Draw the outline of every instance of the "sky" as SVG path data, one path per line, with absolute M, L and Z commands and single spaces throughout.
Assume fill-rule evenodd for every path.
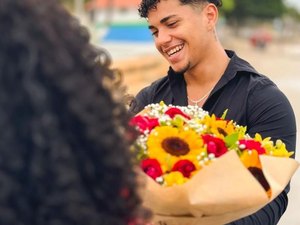
M 299 11 L 300 9 L 300 1 L 298 0 L 286 0 L 286 2 L 292 6 L 295 6 Z

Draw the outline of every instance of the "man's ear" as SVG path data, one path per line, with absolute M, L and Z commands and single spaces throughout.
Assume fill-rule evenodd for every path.
M 207 26 L 209 30 L 211 30 L 215 28 L 218 18 L 218 8 L 212 3 L 208 3 L 210 4 L 207 4 L 204 11 L 207 18 L 207 25 L 209 26 Z

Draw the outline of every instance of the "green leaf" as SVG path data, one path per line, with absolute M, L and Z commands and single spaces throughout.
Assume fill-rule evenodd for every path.
M 223 113 L 221 117 L 221 119 L 225 120 L 225 119 L 227 115 L 228 109 L 226 109 Z
M 232 134 L 231 134 L 225 137 L 225 143 L 228 148 L 234 148 L 236 147 L 239 135 L 239 133 L 234 133 Z
M 183 116 L 179 115 L 175 115 L 175 116 L 171 122 L 173 126 L 180 128 L 183 127 L 185 118 Z

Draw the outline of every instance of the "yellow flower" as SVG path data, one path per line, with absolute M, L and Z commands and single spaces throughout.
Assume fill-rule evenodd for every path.
M 184 177 L 181 172 L 175 171 L 164 175 L 164 185 L 167 186 L 173 186 L 175 184 L 179 185 L 184 183 L 188 181 L 188 178 Z
M 294 154 L 294 152 L 290 152 L 286 149 L 286 145 L 280 140 L 277 140 L 274 147 L 269 153 L 269 155 L 281 157 L 289 157 Z
M 270 139 L 272 138 L 269 137 L 262 139 L 261 135 L 257 133 L 258 134 L 255 134 L 254 140 L 261 142 L 263 148 L 264 147 L 266 150 L 266 154 L 268 155 L 280 157 L 289 157 L 294 154 L 294 152 L 290 152 L 286 149 L 286 145 L 280 140 L 277 140 L 274 146 L 274 142 Z
M 211 115 L 213 116 L 207 116 L 203 119 L 203 123 L 207 126 L 208 130 L 207 132 L 213 134 L 222 139 L 228 135 L 236 132 L 236 127 L 233 123 L 233 121 L 229 121 L 221 119 L 217 119 L 215 115 Z
M 262 137 L 259 133 L 256 133 L 254 139 L 256 141 L 260 142 L 263 147 L 267 149 L 271 149 L 273 146 L 273 142 L 272 142 L 270 137 L 268 137 L 264 139 Z
M 203 142 L 199 135 L 195 131 L 191 130 L 183 130 L 175 127 L 163 126 L 161 127 L 157 127 L 152 130 L 148 138 L 147 144 L 148 148 L 148 158 L 156 158 L 162 165 L 166 166 L 166 170 L 171 170 L 173 166 L 177 161 L 181 159 L 185 159 L 189 160 L 195 164 L 198 169 L 198 165 L 197 156 L 206 150 L 203 147 Z

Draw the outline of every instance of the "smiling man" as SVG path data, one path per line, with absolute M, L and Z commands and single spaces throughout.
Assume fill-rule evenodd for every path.
M 142 0 L 139 9 L 140 16 L 146 18 L 157 49 L 170 65 L 168 74 L 140 91 L 131 105 L 130 110 L 134 113 L 141 111 L 146 105 L 163 101 L 167 104 L 186 106 L 187 105 L 196 105 L 219 116 L 228 108 L 227 118 L 236 121 L 239 125 L 247 126 L 248 132 L 252 137 L 255 133 L 259 133 L 264 137 L 270 137 L 274 140 L 280 139 L 286 143 L 287 149 L 295 152 L 296 129 L 294 112 L 287 98 L 269 78 L 259 73 L 246 61 L 238 57 L 234 51 L 225 50 L 217 38 L 216 27 L 218 16 L 218 7 L 222 5 L 221 0 Z M 231 225 L 253 224 L 258 225 L 272 225 L 277 224 L 280 218 L 285 211 L 288 203 L 287 193 L 289 189 L 288 186 L 276 199 L 255 214 L 231 223 Z
M 175 73 L 183 74 L 187 87 L 188 104 L 197 104 L 201 107 L 209 94 L 224 72 L 229 62 L 229 58 L 217 38 L 215 30 L 215 25 L 217 21 L 217 8 L 214 4 L 202 3 L 194 3 L 183 5 L 178 1 L 161 1 L 156 5 L 149 5 L 149 10 L 147 11 L 147 5 L 142 3 L 140 10 L 141 14 L 148 17 L 149 27 L 152 33 L 155 43 L 157 49 L 166 59 Z M 214 67 L 210 66 L 212 61 L 215 61 Z

